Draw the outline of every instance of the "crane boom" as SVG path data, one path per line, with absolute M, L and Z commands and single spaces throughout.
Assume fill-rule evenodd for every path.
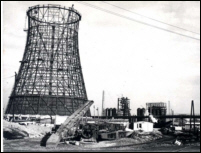
M 57 146 L 62 138 L 63 133 L 68 133 L 69 129 L 70 131 L 84 115 L 88 110 L 90 107 L 94 102 L 93 101 L 89 101 L 86 103 L 72 114 L 71 116 L 67 118 L 64 122 L 59 128 L 56 132 L 57 133 L 52 134 L 48 140 L 47 139 L 46 147 L 57 147 Z

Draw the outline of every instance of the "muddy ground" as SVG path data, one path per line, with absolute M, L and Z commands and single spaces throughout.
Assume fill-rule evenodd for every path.
M 128 140 L 122 139 L 123 140 L 111 141 L 105 141 L 98 144 L 93 144 L 92 146 L 94 147 L 90 147 L 90 144 L 88 144 L 77 146 L 69 144 L 68 145 L 64 143 L 63 144 L 59 144 L 57 148 L 48 148 L 40 146 L 40 138 L 30 138 L 24 139 L 6 140 L 4 139 L 3 143 L 4 147 L 4 151 L 9 152 L 16 152 L 20 151 L 27 152 L 53 152 L 58 151 L 62 152 L 67 151 L 114 151 L 112 152 L 121 151 L 129 151 L 136 152 L 134 151 L 141 152 L 168 152 L 166 151 L 175 152 L 200 152 L 200 143 L 194 143 L 188 144 L 181 146 L 177 146 L 172 143 L 174 139 L 174 137 L 170 136 L 164 136 L 162 139 L 153 141 L 152 142 L 137 144 L 132 144 L 132 142 L 131 138 L 126 138 Z M 111 145 L 115 143 L 118 145 Z M 126 143 L 121 143 L 124 142 Z

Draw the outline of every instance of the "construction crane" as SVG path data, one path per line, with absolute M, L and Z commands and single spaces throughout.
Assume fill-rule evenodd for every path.
M 71 135 L 71 132 L 73 128 L 77 123 L 78 125 L 78 123 L 84 115 L 88 111 L 90 107 L 94 102 L 93 101 L 89 101 L 86 103 L 72 114 L 71 116 L 67 118 L 64 122 L 58 129 L 56 132 L 57 133 L 52 134 L 49 138 L 46 143 L 46 147 L 57 147 L 57 146 L 61 140 L 64 136 L 65 135 Z

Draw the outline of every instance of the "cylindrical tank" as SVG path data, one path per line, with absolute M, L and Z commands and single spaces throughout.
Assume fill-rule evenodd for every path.
M 138 108 L 137 111 L 137 116 L 141 116 L 140 113 L 141 115 L 140 111 L 141 113 L 141 108 Z
M 110 108 L 110 116 L 112 116 L 112 108 Z
M 108 109 L 106 107 L 105 111 L 105 115 L 108 116 Z
M 145 116 L 145 108 L 142 108 L 141 111 L 141 115 L 144 116 Z
M 115 117 L 116 115 L 116 108 L 113 108 L 112 111 L 112 116 Z

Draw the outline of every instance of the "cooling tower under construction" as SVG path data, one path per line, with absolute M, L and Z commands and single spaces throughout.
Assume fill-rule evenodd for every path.
M 18 73 L 16 76 L 14 85 L 5 114 L 18 114 L 61 115 L 70 115 L 81 106 L 88 101 L 87 95 L 84 82 L 79 55 L 78 38 L 79 21 L 81 20 L 81 15 L 73 7 L 69 8 L 62 7 L 59 5 L 37 5 L 29 8 L 27 11 L 28 20 L 27 39 L 24 53 Z

